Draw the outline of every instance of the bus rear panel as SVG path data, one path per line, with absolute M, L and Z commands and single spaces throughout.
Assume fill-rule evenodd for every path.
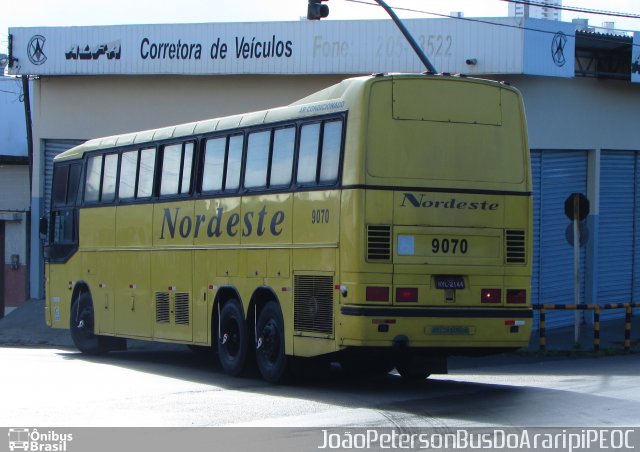
M 362 148 L 364 171 L 362 182 L 343 192 L 343 202 L 361 221 L 342 225 L 341 254 L 343 294 L 340 307 L 341 346 L 362 351 L 370 347 L 424 356 L 444 356 L 461 353 L 488 353 L 527 346 L 530 337 L 532 316 L 530 305 L 531 245 L 531 193 L 529 161 L 523 106 L 518 92 L 499 83 L 449 78 L 389 77 L 371 84 Z

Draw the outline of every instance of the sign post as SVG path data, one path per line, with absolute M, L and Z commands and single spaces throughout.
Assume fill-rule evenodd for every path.
M 574 303 L 576 306 L 580 304 L 580 248 L 581 244 L 579 223 L 587 217 L 590 207 L 588 199 L 582 193 L 572 193 L 565 201 L 564 206 L 566 215 L 573 223 L 573 245 L 574 267 Z M 574 332 L 574 341 L 576 345 L 580 342 L 580 311 L 576 309 L 575 313 Z

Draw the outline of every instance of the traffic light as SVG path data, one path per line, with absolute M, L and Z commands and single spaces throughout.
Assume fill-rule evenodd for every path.
M 328 5 L 321 3 L 328 0 L 308 0 L 308 7 L 307 20 L 319 20 L 325 18 L 329 15 L 329 9 Z

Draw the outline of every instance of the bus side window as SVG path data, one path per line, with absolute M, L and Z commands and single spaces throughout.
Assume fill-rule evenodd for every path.
M 81 163 L 73 163 L 75 164 L 60 166 L 56 166 L 54 171 L 53 186 L 53 207 L 75 206 L 78 192 L 81 169 Z
M 141 149 L 137 191 L 136 196 L 137 199 L 144 198 L 150 198 L 153 194 L 153 184 L 155 168 L 156 154 L 156 149 L 154 148 Z
M 248 137 L 247 154 L 245 177 L 244 184 L 245 188 L 265 188 L 267 184 L 267 176 L 271 135 L 271 131 L 262 131 L 260 132 L 250 133 Z
M 138 161 L 139 151 L 135 150 L 122 153 L 122 159 L 121 157 L 119 183 L 118 197 L 123 200 L 132 200 L 135 196 L 135 190 Z
M 109 154 L 104 157 L 104 163 L 101 201 L 104 203 L 112 202 L 115 198 L 116 181 L 118 165 L 118 154 Z
M 118 154 L 109 154 L 105 155 L 99 155 L 90 157 L 87 165 L 87 174 L 85 184 L 85 192 L 84 201 L 89 203 L 102 202 L 107 203 L 112 202 L 115 198 L 116 179 L 118 164 Z
M 65 210 L 54 211 L 53 216 L 53 243 L 58 244 L 66 244 L 75 242 L 75 220 L 74 222 L 75 211 L 70 209 Z
M 297 173 L 297 183 L 301 185 L 314 185 L 316 182 L 316 172 L 318 160 L 318 152 L 320 136 L 320 123 L 308 124 L 302 126 L 300 139 L 299 154 Z
M 288 186 L 291 181 L 293 161 L 293 157 L 295 145 L 295 127 L 288 127 L 283 129 L 278 129 L 274 132 L 270 179 L 269 184 L 270 187 L 279 186 Z
M 75 205 L 78 195 L 82 167 L 80 163 L 76 163 L 69 166 L 69 172 L 67 192 L 67 199 L 66 204 L 70 206 Z
M 56 168 L 54 175 L 52 193 L 53 191 L 53 207 L 63 206 L 66 205 L 69 170 L 69 165 L 57 167 Z
M 192 169 L 193 162 L 194 142 L 188 142 L 183 145 L 183 158 L 182 171 L 180 193 L 182 194 L 186 194 L 190 192 L 191 185 Z
M 320 173 L 319 182 L 322 184 L 332 184 L 336 182 L 338 178 L 342 137 L 342 120 L 330 121 L 324 123 Z
M 239 188 L 242 159 L 242 152 L 244 140 L 244 136 L 240 135 L 230 136 L 229 141 L 226 168 L 224 191 L 234 191 Z
M 89 203 L 98 202 L 100 198 L 100 191 L 103 155 L 97 155 L 89 158 L 87 165 L 87 172 L 85 186 L 84 201 Z
M 206 140 L 205 149 L 203 170 L 202 189 L 203 192 L 218 191 L 222 189 L 225 159 L 226 149 L 226 137 L 218 138 Z
M 71 245 L 76 242 L 75 219 L 76 215 L 75 205 L 79 187 L 82 164 L 78 162 L 73 164 L 56 165 L 54 169 L 52 193 L 52 228 L 49 230 L 54 234 L 50 237 L 52 244 L 63 245 Z
M 163 151 L 160 195 L 162 196 L 179 194 L 178 193 L 182 147 L 180 144 L 165 146 Z

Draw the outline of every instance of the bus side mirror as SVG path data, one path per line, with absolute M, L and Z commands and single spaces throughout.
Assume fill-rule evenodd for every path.
M 47 217 L 41 217 L 39 221 L 39 232 L 41 240 L 46 240 L 48 235 L 48 221 Z

